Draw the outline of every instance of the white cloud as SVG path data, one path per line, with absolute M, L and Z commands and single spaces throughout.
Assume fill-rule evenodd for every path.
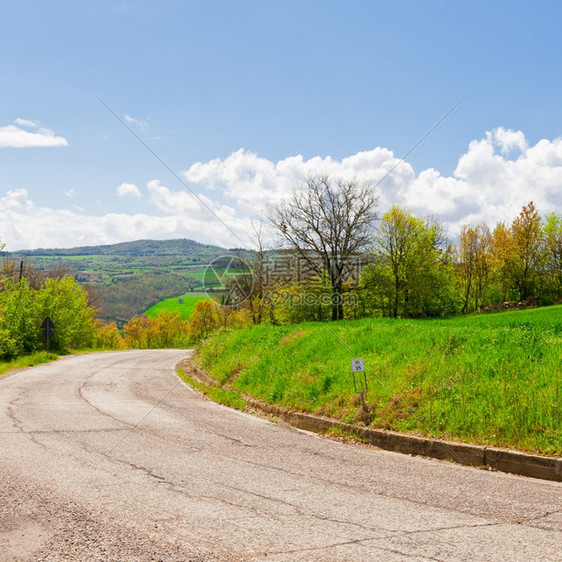
M 457 168 L 452 176 L 442 176 L 437 170 L 430 168 L 416 175 L 411 165 L 396 158 L 390 150 L 381 148 L 360 152 L 338 161 L 329 157 L 304 160 L 302 156 L 290 157 L 275 163 L 250 152 L 240 150 L 225 158 L 192 165 L 182 176 L 193 186 L 200 186 L 231 201 L 241 215 L 259 215 L 269 203 L 275 203 L 301 184 L 309 174 L 322 173 L 368 181 L 379 186 L 381 213 L 395 203 L 410 209 L 418 215 L 433 215 L 441 219 L 454 235 L 463 223 L 486 221 L 492 225 L 501 220 L 511 221 L 525 204 L 533 200 L 541 212 L 562 211 L 562 139 L 542 140 L 531 147 L 523 133 L 500 127 L 485 134 L 484 138 L 472 141 L 466 153 L 460 157 Z
M 141 192 L 135 184 L 129 183 L 124 182 L 118 186 L 117 191 L 118 195 L 121 197 L 129 196 L 133 196 L 140 199 L 142 196 Z
M 369 151 L 361 152 L 340 161 L 334 160 L 329 156 L 325 158 L 317 157 L 306 160 L 300 155 L 287 158 L 276 163 L 261 157 L 254 153 L 240 149 L 223 160 L 215 159 L 205 163 L 196 163 L 181 174 L 190 184 L 198 184 L 209 190 L 219 192 L 226 198 L 233 201 L 243 212 L 257 214 L 269 203 L 275 203 L 287 196 L 294 188 L 302 185 L 307 176 L 322 173 L 330 174 L 334 176 L 355 177 L 360 180 L 367 180 L 375 183 L 381 182 L 390 189 L 399 187 L 409 178 L 413 177 L 413 170 L 409 164 L 400 162 L 390 150 L 380 148 Z
M 455 235 L 463 223 L 487 221 L 493 227 L 500 219 L 511 223 L 522 207 L 532 199 L 541 213 L 556 211 L 562 213 L 562 138 L 551 140 L 543 139 L 531 147 L 522 132 L 499 128 L 470 143 L 466 153 L 461 156 L 452 176 L 444 176 L 431 167 L 416 174 L 408 163 L 399 161 L 389 149 L 379 148 L 357 153 L 341 160 L 317 157 L 306 160 L 299 155 L 274 162 L 248 151 L 240 150 L 225 158 L 196 163 L 182 174 L 198 198 L 182 186 L 169 188 L 156 179 L 147 183 L 146 211 L 140 215 L 110 214 L 95 216 L 65 209 L 59 210 L 36 207 L 25 190 L 10 191 L 0 202 L 0 237 L 13 249 L 46 246 L 63 246 L 114 242 L 139 238 L 163 238 L 186 237 L 227 247 L 247 245 L 251 219 L 264 213 L 268 204 L 277 202 L 303 183 L 307 175 L 323 173 L 369 181 L 379 186 L 381 214 L 394 203 L 410 209 L 419 216 L 434 215 Z M 133 184 L 120 184 L 118 194 L 138 196 L 140 190 Z
M 494 142 L 500 147 L 502 154 L 507 155 L 513 150 L 525 151 L 528 147 L 528 144 L 522 131 L 505 130 L 502 126 L 493 131 L 485 133 L 488 141 Z
M 33 128 L 37 128 L 39 126 L 39 122 L 38 121 L 25 119 L 18 118 L 14 120 L 14 124 L 23 127 Z
M 55 135 L 54 131 L 40 126 L 37 122 L 18 118 L 14 121 L 14 125 L 0 127 L 0 147 L 7 148 L 51 147 L 68 146 L 68 141 L 63 137 Z M 25 130 L 21 127 L 33 128 L 37 130 L 33 132 Z
M 151 180 L 147 185 L 148 190 L 151 195 L 150 200 L 160 211 L 169 214 L 197 212 L 201 212 L 201 205 L 192 194 L 185 190 L 181 190 L 173 193 L 168 187 L 161 185 L 160 180 Z
M 124 118 L 127 124 L 133 125 L 142 130 L 146 130 L 148 127 L 148 120 L 142 120 L 136 119 L 131 116 L 127 114 L 124 114 Z
M 107 244 L 145 238 L 161 239 L 180 238 L 189 238 L 205 243 L 227 246 L 232 242 L 233 247 L 244 244 L 232 232 L 243 238 L 249 227 L 249 221 L 235 216 L 234 210 L 221 206 L 215 206 L 214 211 L 221 220 L 218 220 L 207 211 L 198 210 L 192 213 L 178 212 L 161 216 L 150 214 L 137 214 L 133 215 L 113 213 L 97 216 L 80 212 L 80 210 L 56 209 L 37 206 L 30 200 L 28 192 L 23 189 L 8 192 L 4 197 L 0 197 L 0 237 L 6 244 L 6 249 L 12 250 L 53 247 L 68 247 L 97 244 Z M 206 200 L 210 205 L 214 206 L 213 202 Z
M 64 195 L 67 197 L 71 198 L 75 196 L 76 194 L 76 190 L 73 188 L 71 188 L 71 189 L 64 192 Z

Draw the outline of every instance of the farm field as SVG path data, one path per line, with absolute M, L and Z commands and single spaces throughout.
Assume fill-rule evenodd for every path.
M 187 320 L 195 308 L 197 302 L 210 298 L 206 293 L 200 292 L 189 292 L 177 297 L 164 299 L 159 302 L 145 311 L 146 315 L 152 318 L 162 312 L 166 312 L 166 313 L 178 311 L 182 319 Z
M 198 360 L 213 377 L 240 393 L 287 407 L 380 428 L 551 454 L 562 454 L 562 305 L 486 315 L 475 315 L 442 320 L 415 320 L 369 319 L 320 324 L 312 323 L 284 326 L 253 326 L 248 329 L 216 334 L 201 345 Z M 368 411 L 364 412 L 354 391 L 350 359 L 364 358 L 368 387 L 365 397 Z

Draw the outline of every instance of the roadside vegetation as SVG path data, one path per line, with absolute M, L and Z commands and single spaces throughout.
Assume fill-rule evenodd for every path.
M 73 348 L 90 346 L 96 328 L 95 311 L 88 305 L 88 293 L 70 276 L 39 279 L 35 278 L 33 284 L 24 277 L 17 281 L 5 274 L 0 280 L 0 358 L 9 360 L 25 354 L 32 354 L 47 347 L 52 350 L 64 350 Z M 48 335 L 41 327 L 48 317 L 56 328 Z
M 58 359 L 58 355 L 54 353 L 48 353 L 45 351 L 40 351 L 32 354 L 20 356 L 10 360 L 0 360 L 0 376 L 10 371 L 36 366 L 45 363 Z
M 233 294 L 246 293 L 233 307 L 248 311 L 253 326 L 241 331 L 219 331 L 199 346 L 198 362 L 215 378 L 219 387 L 284 406 L 370 426 L 553 454 L 562 454 L 562 411 L 560 402 L 562 369 L 562 307 L 553 305 L 562 301 L 562 216 L 554 212 L 543 218 L 531 201 L 511 223 L 465 225 L 455 246 L 447 241 L 442 226 L 433 218 L 417 218 L 409 210 L 394 206 L 375 224 L 372 213 L 372 194 L 366 185 L 332 181 L 324 177 L 314 178 L 272 212 L 269 219 L 282 241 L 272 254 L 258 238 L 252 273 L 236 281 Z M 364 358 L 369 386 L 364 409 L 353 387 L 350 360 Z M 356 233 L 350 225 L 362 224 L 356 245 L 347 240 Z
M 218 382 L 219 387 L 226 387 L 268 402 L 353 423 L 425 435 L 562 455 L 562 305 L 545 308 L 440 320 L 367 319 L 334 323 L 308 323 L 280 326 L 263 325 L 237 331 L 215 333 L 200 346 L 198 361 Z M 369 391 L 365 395 L 367 410 L 363 409 L 354 389 L 350 359 L 364 358 Z

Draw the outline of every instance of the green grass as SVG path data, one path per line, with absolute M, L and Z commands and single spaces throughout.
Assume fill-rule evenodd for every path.
M 244 330 L 218 333 L 202 344 L 199 356 L 204 368 L 222 383 L 255 397 L 290 408 L 326 415 L 349 422 L 362 422 L 375 427 L 553 454 L 562 454 L 562 305 L 546 308 L 441 320 L 410 320 L 370 319 L 321 324 L 312 323 L 289 326 L 254 326 Z M 369 388 L 365 398 L 370 412 L 362 412 L 353 387 L 350 359 L 364 358 Z
M 186 293 L 178 297 L 164 299 L 159 302 L 145 311 L 146 315 L 152 318 L 161 312 L 169 312 L 178 311 L 183 319 L 189 319 L 194 309 L 197 302 L 210 298 L 204 293 Z
M 49 362 L 58 359 L 58 355 L 43 351 L 28 355 L 22 356 L 10 361 L 0 361 L 0 376 L 10 371 L 22 368 L 30 367 Z

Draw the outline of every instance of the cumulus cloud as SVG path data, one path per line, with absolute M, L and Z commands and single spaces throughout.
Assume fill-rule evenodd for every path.
M 556 211 L 562 213 L 562 139 L 544 139 L 531 146 L 522 132 L 499 128 L 471 142 L 451 176 L 444 176 L 433 167 L 416 173 L 410 164 L 401 161 L 388 149 L 379 147 L 336 160 L 329 157 L 305 159 L 299 155 L 274 162 L 246 150 L 238 150 L 225 158 L 196 163 L 181 173 L 187 184 L 196 193 L 196 197 L 182 186 L 170 187 L 155 178 L 146 187 L 149 197 L 144 200 L 145 212 L 137 215 L 111 214 L 100 216 L 88 215 L 75 210 L 39 208 L 32 202 L 25 190 L 10 191 L 0 202 L 0 235 L 10 249 L 104 243 L 141 238 L 164 238 L 185 237 L 226 247 L 248 246 L 251 219 L 263 214 L 269 204 L 274 204 L 302 185 L 308 175 L 321 173 L 373 182 L 380 194 L 380 214 L 396 203 L 411 210 L 418 216 L 433 215 L 442 221 L 454 237 L 463 224 L 486 221 L 493 227 L 500 219 L 509 222 L 516 217 L 522 206 L 533 200 L 541 213 Z M 133 184 L 121 184 L 117 190 L 120 195 L 140 196 L 140 190 Z
M 551 211 L 562 212 L 562 139 L 558 138 L 551 141 L 544 139 L 530 147 L 521 131 L 506 131 L 501 128 L 486 134 L 485 138 L 478 141 L 472 141 L 467 152 L 460 159 L 454 174 L 461 182 L 462 188 L 466 190 L 477 210 L 465 213 L 464 220 L 485 220 L 493 224 L 500 220 L 510 221 L 519 211 L 523 205 L 533 200 L 540 211 L 544 213 Z M 459 205 L 459 210 L 463 210 L 467 203 Z M 512 154 L 512 148 L 516 148 L 518 153 Z M 458 226 L 462 220 L 451 226 Z
M 135 184 L 129 183 L 124 182 L 117 187 L 117 192 L 120 197 L 131 196 L 135 197 L 140 199 L 142 196 L 141 192 Z
M 327 158 L 315 157 L 305 161 L 301 155 L 290 157 L 274 163 L 254 153 L 240 149 L 224 159 L 215 159 L 205 163 L 196 163 L 181 174 L 191 184 L 198 184 L 207 190 L 220 192 L 224 197 L 232 201 L 244 212 L 254 212 L 264 209 L 267 204 L 278 202 L 289 194 L 293 189 L 302 185 L 308 176 L 318 174 L 328 174 L 340 177 L 354 177 L 358 179 L 384 184 L 389 190 L 396 189 L 413 176 L 413 170 L 409 164 L 402 162 L 394 156 L 392 152 L 383 148 L 376 148 L 370 151 L 361 152 L 340 161 Z
M 382 213 L 393 204 L 399 204 L 419 215 L 433 215 L 440 219 L 454 236 L 463 223 L 487 221 L 492 225 L 501 220 L 511 221 L 526 203 L 532 199 L 543 213 L 554 210 L 562 212 L 562 139 L 542 140 L 531 147 L 522 132 L 501 127 L 485 133 L 484 138 L 470 142 L 467 152 L 461 156 L 453 176 L 443 176 L 432 167 L 416 174 L 411 165 L 396 158 L 390 150 L 381 147 L 352 155 L 339 161 L 329 157 L 306 160 L 300 155 L 273 162 L 248 151 L 240 150 L 225 158 L 193 165 L 182 174 L 189 183 L 230 200 L 239 213 L 257 215 L 270 203 L 275 203 L 303 183 L 309 174 L 323 173 L 372 182 L 380 192 L 380 209 Z
M 63 137 L 55 135 L 54 131 L 41 126 L 35 121 L 18 118 L 14 122 L 14 124 L 0 127 L 0 147 L 7 148 L 51 147 L 68 146 L 68 141 Z M 34 131 L 25 130 L 25 128 L 34 129 Z

